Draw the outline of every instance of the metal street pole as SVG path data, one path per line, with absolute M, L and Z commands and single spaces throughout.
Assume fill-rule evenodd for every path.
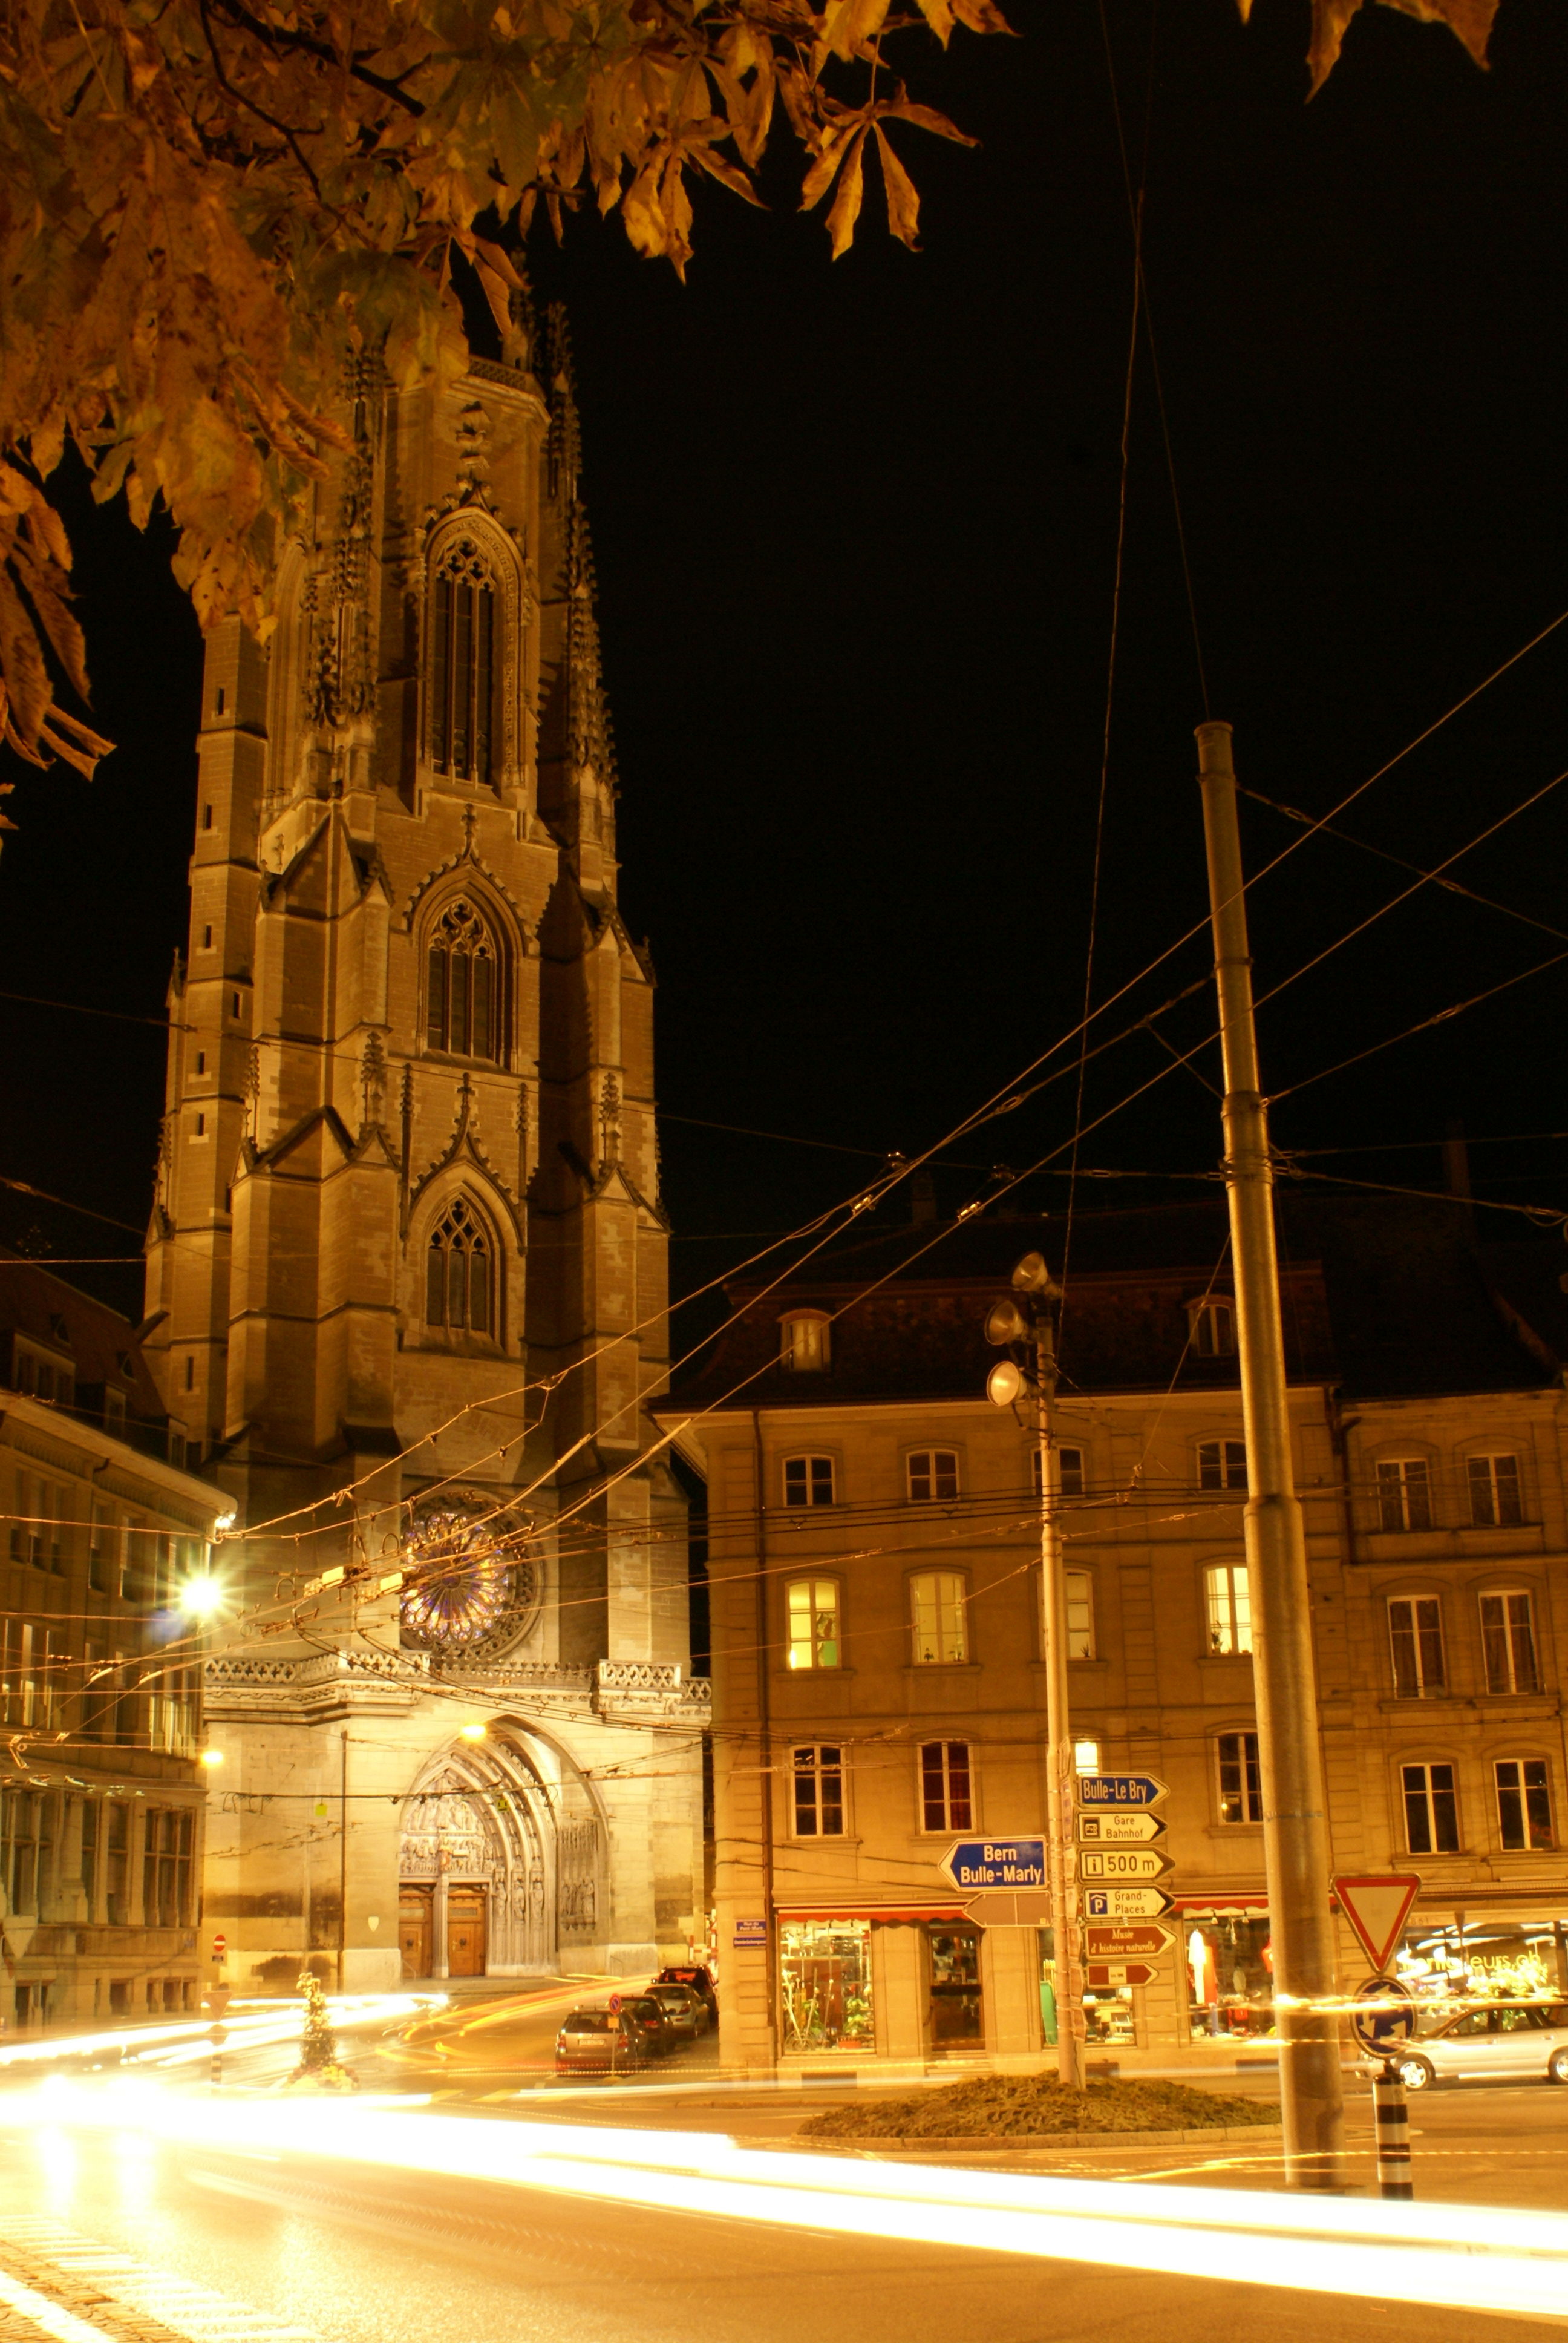
M 1336 2188 L 1342 2177 L 1343 2113 L 1338 2020 L 1327 2004 L 1335 1987 L 1333 1930 L 1330 1908 L 1331 1853 L 1320 1744 L 1303 1523 L 1294 1488 L 1272 1204 L 1272 1177 L 1266 1105 L 1261 1091 L 1230 725 L 1208 721 L 1197 728 L 1224 1071 L 1225 1172 L 1230 1209 L 1249 1492 L 1244 1524 L 1253 1628 L 1256 1698 L 1287 2182 L 1295 2187 Z
M 1081 2090 L 1084 2084 L 1084 2017 L 1073 1848 L 1075 1845 L 1075 1777 L 1069 1704 L 1066 1585 L 1061 1554 L 1059 1465 L 1051 1414 L 1059 1372 L 1050 1289 L 1040 1298 L 1035 1330 L 1040 1500 L 1041 1583 L 1047 1669 L 1048 1780 L 1047 1845 L 1055 1955 L 1058 2073 L 1063 2086 Z

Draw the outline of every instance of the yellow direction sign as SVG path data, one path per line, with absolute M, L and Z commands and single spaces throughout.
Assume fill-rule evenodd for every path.
M 1081 1843 L 1101 1845 L 1152 1844 L 1165 1834 L 1167 1826 L 1162 1817 L 1149 1812 L 1111 1810 L 1102 1812 L 1079 1810 L 1076 1824 L 1076 1835 Z

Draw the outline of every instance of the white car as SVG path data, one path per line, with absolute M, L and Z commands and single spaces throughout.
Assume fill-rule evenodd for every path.
M 1392 2053 L 1392 2062 L 1408 2092 L 1424 2089 L 1439 2081 L 1536 2077 L 1568 2084 L 1568 2004 L 1497 2002 L 1475 2006 Z

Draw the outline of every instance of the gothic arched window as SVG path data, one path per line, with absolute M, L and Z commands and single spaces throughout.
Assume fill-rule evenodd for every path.
M 487 785 L 492 781 L 496 669 L 496 586 L 488 563 L 472 538 L 453 541 L 440 560 L 433 580 L 428 659 L 430 759 L 438 771 Z
M 432 1230 L 427 1249 L 426 1319 L 429 1327 L 455 1332 L 490 1334 L 493 1326 L 492 1287 L 493 1257 L 490 1240 L 468 1204 L 459 1197 Z
M 495 941 L 480 914 L 469 901 L 460 897 L 448 906 L 431 934 L 427 957 L 427 1044 L 430 1049 L 492 1061 L 501 1054 L 499 965 Z

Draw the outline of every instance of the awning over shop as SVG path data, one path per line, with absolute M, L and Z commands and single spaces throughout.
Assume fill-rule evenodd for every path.
M 962 1903 L 880 1905 L 864 1901 L 837 1904 L 781 1905 L 775 1906 L 775 1917 L 781 1923 L 851 1921 L 890 1923 L 962 1922 L 969 1916 Z
M 1266 1889 L 1229 1891 L 1221 1896 L 1178 1896 L 1173 1898 L 1175 1911 L 1183 1919 L 1195 1921 L 1263 1916 L 1268 1913 L 1269 1900 Z

